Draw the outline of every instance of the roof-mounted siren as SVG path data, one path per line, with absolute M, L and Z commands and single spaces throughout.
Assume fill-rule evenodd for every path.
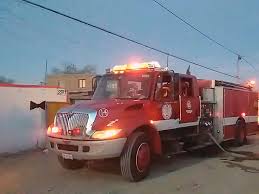
M 246 86 L 252 89 L 255 88 L 256 85 L 256 81 L 254 80 L 250 80 L 246 82 Z
M 147 64 L 149 64 L 149 68 L 161 68 L 160 64 L 156 61 L 152 61 Z
M 122 65 L 117 65 L 112 68 L 112 71 L 115 73 L 122 73 L 126 70 L 133 70 L 150 69 L 161 68 L 160 64 L 159 63 L 155 61 L 151 61 L 151 62 L 138 63 L 134 63 Z
M 160 64 L 159 63 L 155 61 L 150 61 L 152 62 L 137 63 L 135 63 L 127 64 L 126 67 L 127 70 L 133 70 L 144 69 L 148 69 L 161 68 Z

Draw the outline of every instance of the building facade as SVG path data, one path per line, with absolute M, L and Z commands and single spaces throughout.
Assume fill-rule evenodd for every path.
M 56 86 L 58 86 L 66 89 L 68 93 L 68 98 L 70 102 L 71 103 L 75 103 L 82 100 L 88 100 L 92 97 L 89 94 L 90 91 L 92 91 L 92 79 L 95 76 L 87 73 L 72 73 L 70 74 L 56 74 L 48 75 L 47 80 L 47 85 Z

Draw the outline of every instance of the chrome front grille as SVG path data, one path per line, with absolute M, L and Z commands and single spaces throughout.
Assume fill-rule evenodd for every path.
M 71 112 L 67 113 L 57 113 L 56 116 L 54 125 L 62 129 L 63 135 L 67 135 L 71 134 L 68 132 L 76 128 L 79 129 L 80 129 L 82 135 L 86 135 L 87 125 L 89 117 L 90 116 L 86 113 L 78 113 Z

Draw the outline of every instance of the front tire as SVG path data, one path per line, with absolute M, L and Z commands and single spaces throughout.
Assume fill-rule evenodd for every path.
M 149 142 L 147 137 L 144 132 L 134 132 L 129 138 L 120 158 L 120 164 L 122 176 L 131 181 L 135 182 L 139 181 L 143 179 L 148 175 L 150 167 L 151 159 L 151 154 Z
M 58 155 L 58 160 L 59 162 L 63 168 L 73 170 L 83 168 L 85 164 L 85 161 L 81 160 L 77 160 L 73 159 L 75 160 L 64 159 L 63 157 L 59 156 Z

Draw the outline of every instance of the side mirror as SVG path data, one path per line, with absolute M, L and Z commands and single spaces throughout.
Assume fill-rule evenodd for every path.
M 94 94 L 95 89 L 96 90 L 98 82 L 99 82 L 102 76 L 98 76 L 100 75 L 93 77 L 92 80 L 92 91 Z
M 87 95 L 88 93 L 88 96 L 93 96 L 94 92 L 95 91 L 88 91 Z

